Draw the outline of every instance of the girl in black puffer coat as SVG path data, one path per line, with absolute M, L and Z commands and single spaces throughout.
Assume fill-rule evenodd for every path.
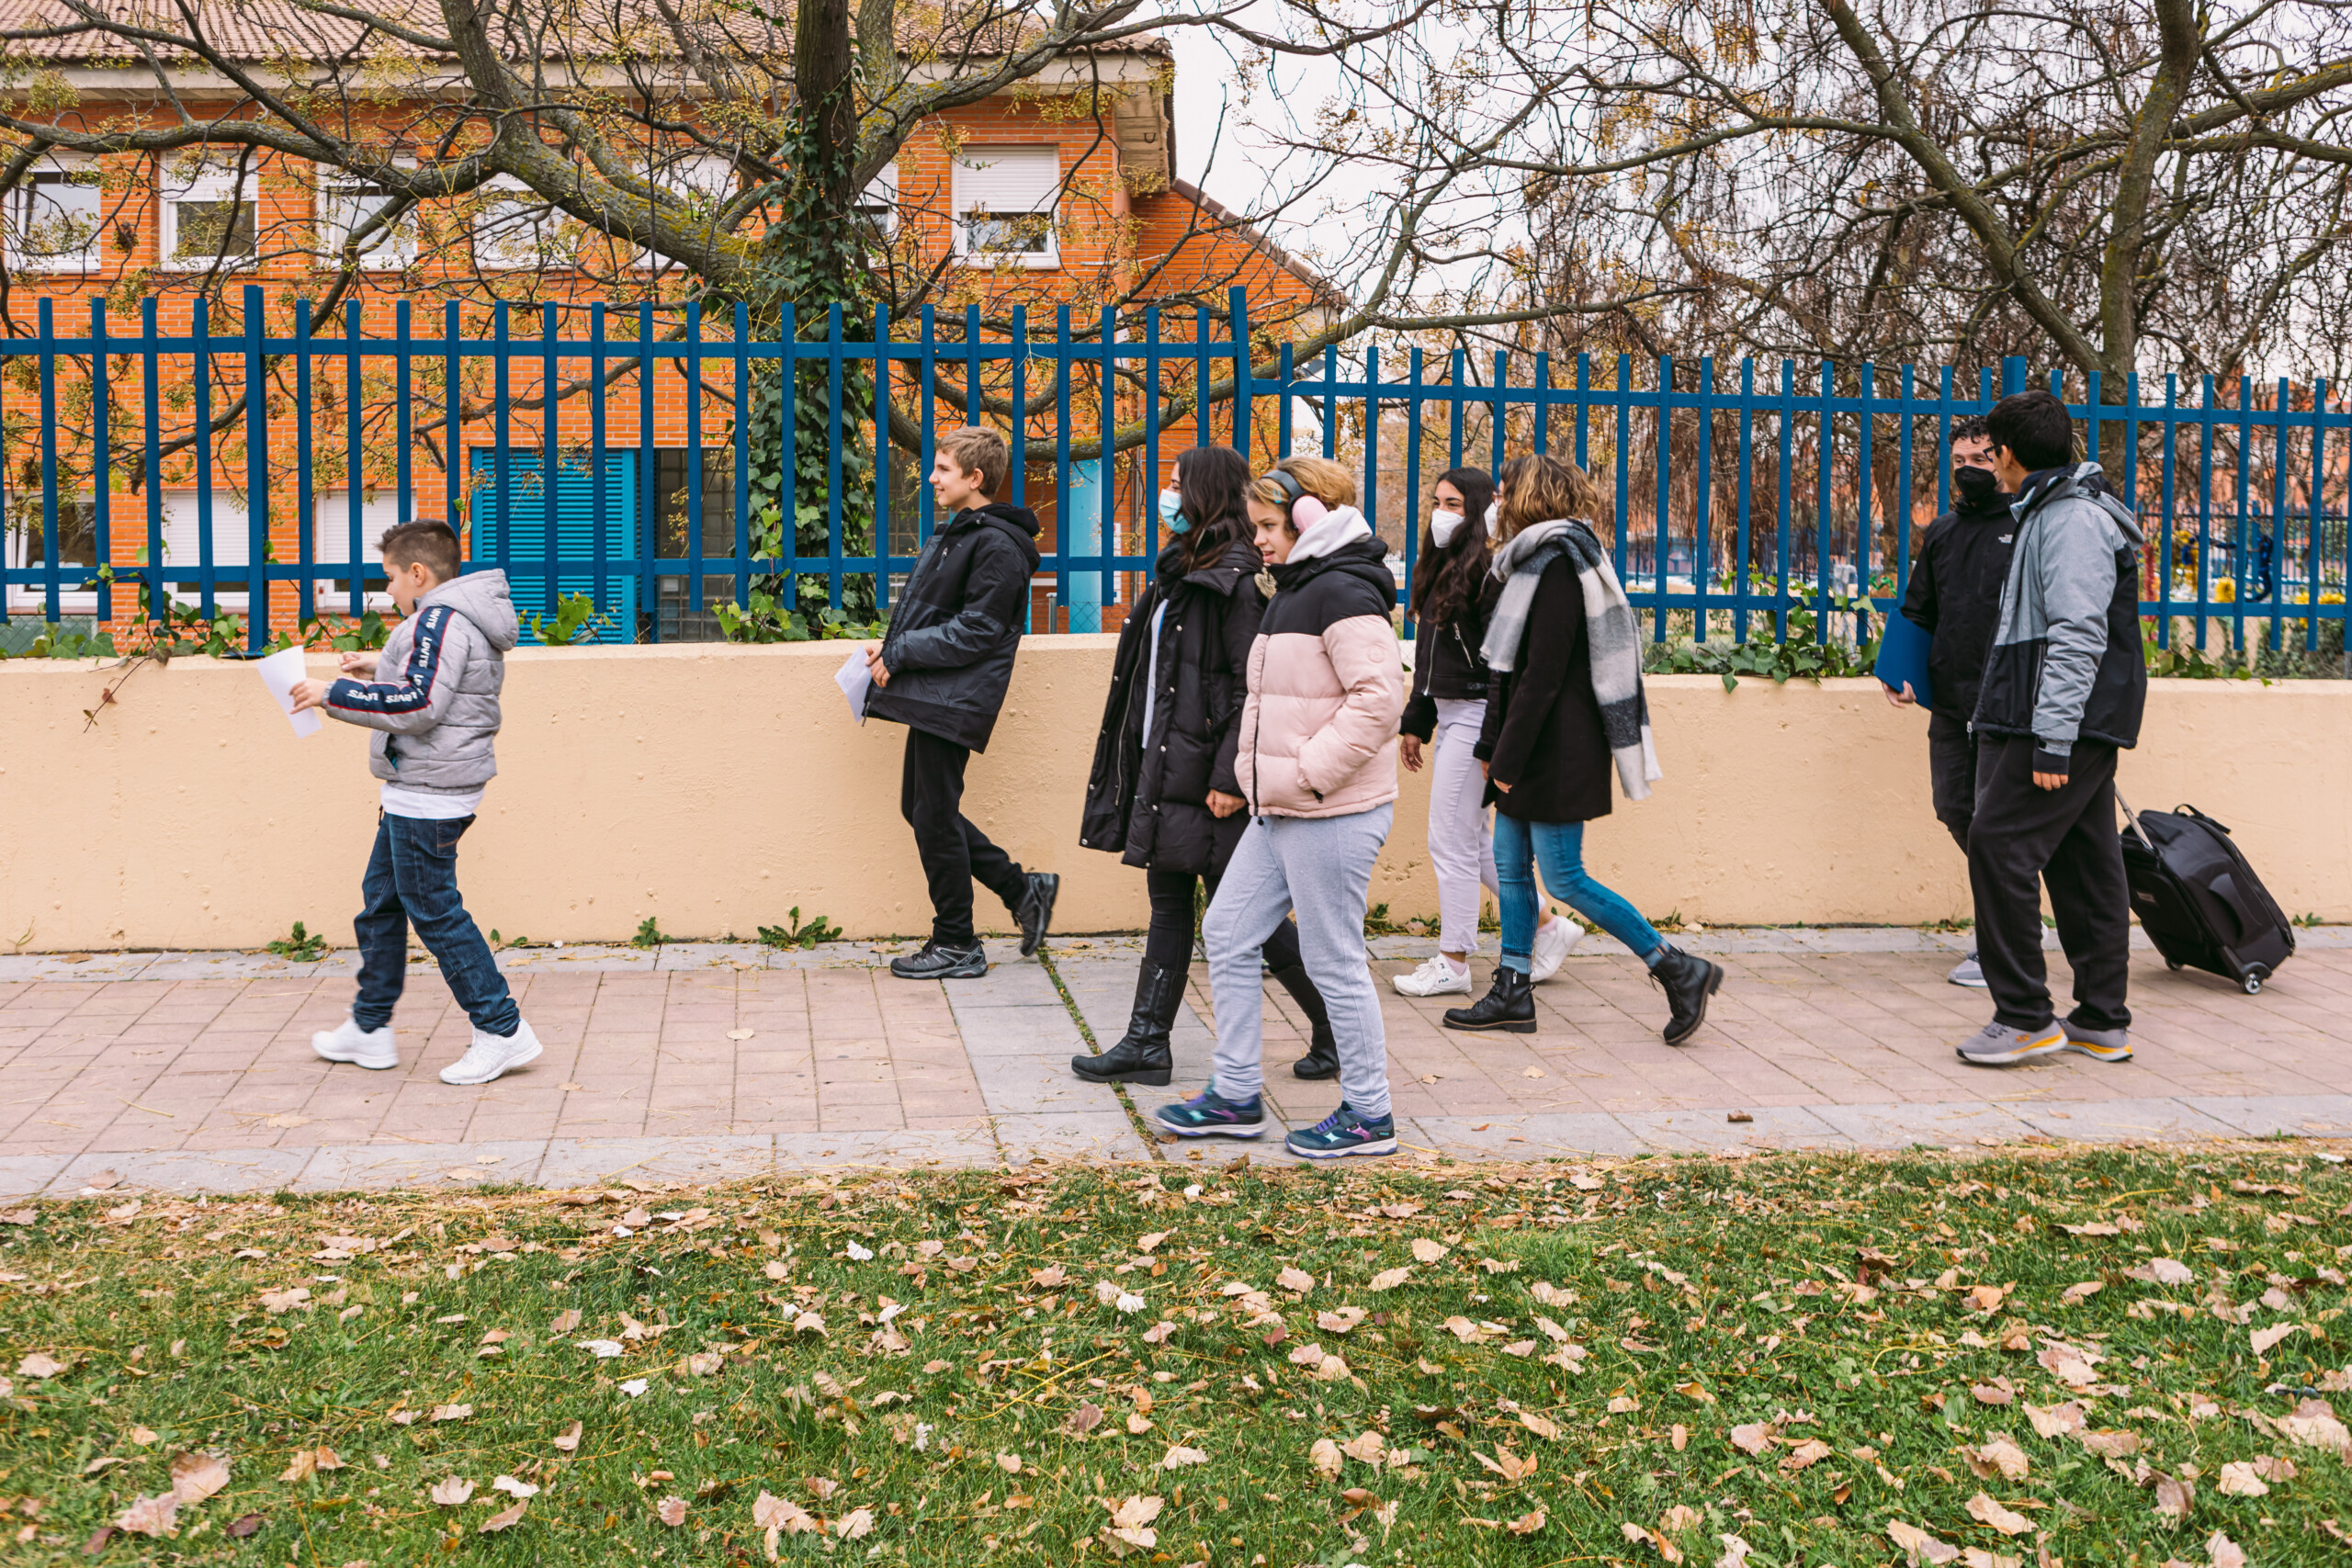
M 1243 496 L 1251 477 L 1245 458 L 1229 447 L 1202 446 L 1182 453 L 1159 509 L 1171 535 L 1159 553 L 1157 577 L 1125 621 L 1091 776 L 1081 829 L 1081 845 L 1115 853 L 1146 872 L 1152 913 L 1126 1035 L 1100 1055 L 1073 1057 L 1073 1072 L 1091 1081 L 1166 1085 L 1171 1080 L 1170 1033 L 1193 951 L 1195 884 L 1204 883 L 1209 899 L 1249 819 L 1234 768 L 1250 649 L 1265 606 L 1255 581 L 1261 561 L 1252 543 Z M 1264 943 L 1265 964 L 1306 1017 L 1312 1032 L 1311 1052 L 1293 1067 L 1301 1078 L 1335 1075 L 1339 1061 L 1323 1002 L 1302 964 L 1295 926 L 1285 919 Z

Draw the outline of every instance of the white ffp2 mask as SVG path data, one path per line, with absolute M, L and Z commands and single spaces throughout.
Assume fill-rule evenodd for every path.
M 1445 510 L 1438 510 L 1431 513 L 1430 529 L 1432 541 L 1437 548 L 1446 548 L 1465 522 L 1462 513 Z

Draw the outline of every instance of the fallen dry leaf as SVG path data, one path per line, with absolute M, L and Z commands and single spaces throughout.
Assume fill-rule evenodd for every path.
M 2159 1517 L 2173 1524 L 2187 1518 L 2192 1506 L 2193 1483 L 2180 1477 L 2165 1476 L 2158 1478 L 2155 1486 L 2154 1508 Z
M 1340 1446 L 1340 1451 L 1349 1457 L 1376 1468 L 1382 1463 L 1386 1446 L 1385 1437 L 1376 1430 L 1367 1429 L 1355 1438 Z
M 513 1475 L 501 1474 L 491 1483 L 492 1490 L 502 1492 L 518 1500 L 526 1499 L 537 1495 L 541 1490 L 538 1485 L 522 1481 Z
M 2265 1355 L 2274 1347 L 2303 1327 L 2301 1324 L 2283 1324 L 2252 1331 L 2250 1336 L 2253 1350 L 2258 1356 Z
M 1505 1527 L 1510 1534 L 1522 1537 L 1532 1535 L 1544 1529 L 1547 1521 L 1546 1511 L 1540 1506 L 1532 1511 L 1510 1522 Z
M 833 1529 L 838 1539 L 851 1540 L 862 1539 L 871 1533 L 875 1521 L 873 1512 L 867 1507 L 858 1507 L 836 1519 Z
M 995 1456 L 998 1466 L 1009 1474 L 1020 1474 L 1022 1468 L 1022 1461 L 1018 1455 L 1010 1453 L 1000 1453 Z
M 1174 1470 L 1189 1466 L 1207 1463 L 1209 1456 L 1203 1450 L 1176 1444 L 1168 1450 L 1159 1467 L 1166 1470 Z
M 1312 1466 L 1328 1480 L 1337 1480 L 1344 1464 L 1340 1446 L 1328 1438 L 1316 1439 L 1310 1449 L 1309 1457 Z
M 524 1517 L 527 1506 L 526 1501 L 519 1498 L 508 1507 L 492 1514 L 478 1527 L 478 1533 L 492 1533 L 506 1529 L 520 1522 Z
M 1149 1528 L 1163 1508 L 1163 1499 L 1157 1495 L 1126 1497 L 1112 1507 L 1109 1533 L 1125 1545 L 1150 1549 L 1158 1544 L 1156 1531 Z
M 1400 1266 L 1378 1272 L 1371 1280 L 1369 1288 L 1377 1292 L 1385 1292 L 1397 1288 L 1408 1282 L 1410 1277 L 1410 1269 L 1406 1267 Z
M 1283 1268 L 1277 1277 L 1276 1284 L 1282 1289 L 1301 1295 L 1312 1291 L 1316 1282 L 1312 1275 L 1293 1266 Z
M 1832 1450 L 1828 1443 L 1817 1438 L 1810 1438 L 1793 1445 L 1781 1461 L 1780 1468 L 1785 1473 L 1795 1473 L 1829 1456 Z
M 2211 1568 L 2246 1568 L 2247 1559 L 2244 1551 L 2223 1532 L 2217 1530 L 2207 1540 L 2207 1551 Z
M 1962 1449 L 1962 1457 L 1979 1479 L 1989 1479 L 1996 1475 L 2009 1481 L 2023 1480 L 2030 1472 L 2030 1459 L 2026 1453 L 2005 1436 L 1995 1435 L 1976 1449 Z
M 1750 1423 L 1734 1427 L 1730 1429 L 1729 1438 L 1734 1446 L 1748 1455 L 1762 1455 L 1776 1442 L 1776 1429 L 1770 1423 Z
M 1089 1402 L 1079 1405 L 1067 1416 L 1061 1425 L 1061 1430 L 1065 1435 L 1076 1437 L 1084 1435 L 1101 1425 L 1104 1414 L 1098 1404 Z
M 1435 1240 L 1425 1237 L 1416 1237 L 1410 1243 L 1410 1250 L 1417 1260 L 1424 1264 L 1435 1264 L 1447 1256 L 1452 1248 Z
M 583 1423 L 575 1419 L 567 1429 L 551 1439 L 553 1447 L 560 1451 L 569 1452 L 575 1451 L 579 1447 L 583 1431 Z
M 475 1490 L 475 1482 L 450 1474 L 429 1490 L 430 1500 L 442 1506 L 458 1506 L 469 1500 Z
M 2224 1495 L 2262 1496 L 2268 1495 L 2269 1487 L 2258 1473 L 2254 1464 L 2248 1462 L 2234 1461 L 2224 1463 L 2221 1468 L 2217 1490 Z
M 139 1498 L 117 1517 L 116 1526 L 122 1530 L 153 1538 L 164 1535 L 175 1527 L 178 1499 L 172 1492 L 166 1492 L 151 1496 Z
M 2005 1506 L 1981 1490 L 1967 1501 L 1965 1508 L 1970 1517 L 2007 1535 L 2014 1536 L 2028 1532 L 2034 1528 L 2031 1521 L 2024 1516 Z
M 183 1504 L 198 1503 L 224 1488 L 230 1480 L 230 1465 L 223 1460 L 211 1454 L 198 1452 L 183 1452 L 174 1459 L 170 1467 L 173 1495 Z
M 1949 1563 L 1961 1556 L 1960 1549 L 1930 1535 L 1925 1530 L 1904 1520 L 1894 1519 L 1887 1523 L 1886 1533 L 1897 1547 L 1905 1551 L 1908 1562 L 1915 1568 L 1923 1561 L 1932 1564 Z
M 17 1371 L 18 1375 L 44 1380 L 51 1378 L 66 1370 L 65 1364 L 58 1361 L 44 1352 L 36 1352 L 26 1355 L 19 1362 Z

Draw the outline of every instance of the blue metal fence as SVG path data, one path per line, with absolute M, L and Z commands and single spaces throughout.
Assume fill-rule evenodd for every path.
M 62 336 L 44 298 L 36 338 L 0 342 L 0 357 L 30 364 L 6 405 L 8 543 L 0 612 L 59 621 L 84 601 L 101 622 L 128 607 L 96 578 L 100 564 L 160 601 L 179 586 L 204 614 L 241 608 L 254 648 L 290 615 L 360 612 L 368 588 L 371 531 L 417 515 L 421 495 L 469 537 L 474 565 L 506 569 L 531 611 L 553 612 L 560 592 L 589 592 L 602 610 L 635 616 L 669 591 L 699 612 L 709 586 L 742 604 L 758 580 L 820 574 L 836 606 L 851 579 L 870 577 L 883 606 L 934 525 L 931 491 L 870 457 L 894 436 L 919 479 L 939 434 L 978 408 L 1032 455 L 1011 474 L 1011 499 L 1050 475 L 1060 534 L 1037 579 L 1061 606 L 1115 604 L 1122 575 L 1152 570 L 1159 540 L 1147 505 L 1176 446 L 1223 439 L 1264 460 L 1291 451 L 1303 413 L 1315 412 L 1320 452 L 1359 468 L 1368 515 L 1401 493 L 1402 580 L 1409 574 L 1436 462 L 1489 467 L 1520 451 L 1565 450 L 1612 500 L 1616 563 L 1656 636 L 1785 637 L 1791 615 L 1852 594 L 1890 611 L 1907 580 L 1919 515 L 1944 508 L 1951 426 L 2030 382 L 2023 360 L 1967 375 L 1866 367 L 1852 375 L 1742 361 L 1729 388 L 1713 363 L 1657 362 L 1644 388 L 1631 358 L 1401 354 L 1316 356 L 1253 339 L 1241 290 L 1219 317 L 1201 309 L 1170 337 L 1158 310 L 1080 322 L 1061 307 L 1047 339 L 1017 310 L 1001 330 L 978 315 L 850 324 L 835 305 L 810 339 L 788 307 L 775 339 L 754 340 L 744 310 L 708 317 L 696 306 L 543 305 L 537 337 L 516 337 L 513 309 L 497 303 L 472 337 L 456 302 L 421 336 L 406 299 L 392 303 L 390 335 L 370 335 L 359 303 L 325 336 L 305 300 L 273 332 L 260 288 L 250 287 L 232 331 L 215 332 L 198 298 L 187 333 L 162 332 L 150 297 L 133 335 L 114 333 L 103 300 L 91 299 L 86 334 Z M 2242 379 L 2230 407 L 2207 376 L 2186 404 L 2177 377 L 2153 403 L 2135 375 L 2114 403 L 2096 375 L 2075 387 L 2086 451 L 2137 503 L 2150 537 L 2143 610 L 2166 644 L 2185 619 L 2201 644 L 2209 626 L 2317 647 L 2323 622 L 2342 623 L 2348 563 L 2342 494 L 2352 413 L 2280 380 L 2267 408 Z M 823 509 L 826 551 L 803 554 L 787 525 L 775 555 L 754 556 L 752 385 L 771 364 L 821 373 L 829 412 L 821 434 L 778 421 L 783 471 L 793 473 L 797 442 L 825 440 Z M 684 390 L 683 538 L 664 549 L 656 385 L 667 375 Z M 846 475 L 863 464 L 872 543 L 856 545 Z M 317 496 L 340 447 L 342 515 L 320 515 Z M 727 486 L 716 549 L 707 535 L 707 480 Z M 891 397 L 857 414 L 856 389 L 879 375 Z M 1117 431 L 1125 485 L 1099 451 L 1104 427 Z M 167 526 L 166 490 L 187 479 L 183 519 Z M 112 388 L 134 366 L 136 409 Z M 243 531 L 216 529 L 225 497 Z M 569 385 L 557 416 L 543 394 Z

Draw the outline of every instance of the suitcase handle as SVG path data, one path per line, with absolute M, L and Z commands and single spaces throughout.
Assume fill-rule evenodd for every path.
M 2195 818 L 2227 836 L 2233 836 L 2225 825 L 2199 811 L 2192 806 L 2185 803 L 2176 807 L 2177 814 Z
M 2132 832 L 2135 834 L 2152 855 L 2158 853 L 2155 847 L 2141 824 L 2138 816 L 2118 790 L 2115 796 L 2123 811 Z

